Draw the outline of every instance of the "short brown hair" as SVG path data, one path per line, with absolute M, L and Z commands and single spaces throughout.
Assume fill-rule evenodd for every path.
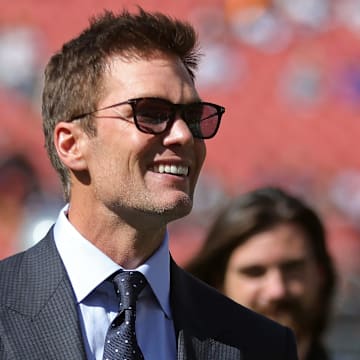
M 64 44 L 61 50 L 52 56 L 45 70 L 45 81 L 42 102 L 43 129 L 45 137 L 45 145 L 52 164 L 60 176 L 66 200 L 69 200 L 70 185 L 68 169 L 61 162 L 55 149 L 53 135 L 55 127 L 58 122 L 70 119 L 79 114 L 95 110 L 102 96 L 103 85 L 102 81 L 106 66 L 112 56 L 119 55 L 128 59 L 146 58 L 160 52 L 178 57 L 182 61 L 193 80 L 199 59 L 199 53 L 197 45 L 197 37 L 194 29 L 189 23 L 171 18 L 161 13 L 149 13 L 138 7 L 139 12 L 133 14 L 125 10 L 118 14 L 108 11 L 90 20 L 90 25 L 77 37 Z M 91 117 L 88 117 L 81 123 L 85 131 L 94 136 L 96 134 Z

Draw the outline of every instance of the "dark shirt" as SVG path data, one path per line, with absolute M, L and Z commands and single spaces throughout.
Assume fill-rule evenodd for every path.
M 317 342 L 315 343 L 313 343 L 308 354 L 306 358 L 306 360 L 330 360 L 330 358 L 328 354 L 323 345 Z

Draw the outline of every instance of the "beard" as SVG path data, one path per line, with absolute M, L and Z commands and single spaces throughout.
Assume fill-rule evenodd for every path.
M 279 323 L 290 328 L 294 331 L 296 337 L 300 339 L 305 336 L 312 336 L 318 327 L 321 312 L 319 306 L 305 307 L 299 300 L 293 299 L 284 299 L 271 304 L 257 305 L 254 310 Z

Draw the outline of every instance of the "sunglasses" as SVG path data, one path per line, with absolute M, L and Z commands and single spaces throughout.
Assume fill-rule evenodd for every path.
M 112 108 L 127 104 L 132 106 L 133 120 L 138 130 L 145 133 L 154 134 L 161 134 L 168 130 L 176 119 L 178 113 L 186 123 L 194 137 L 200 139 L 208 139 L 214 137 L 219 127 L 222 115 L 225 111 L 224 107 L 208 102 L 198 102 L 186 104 L 175 104 L 165 99 L 148 97 L 141 98 L 131 99 L 90 112 L 75 116 L 68 120 L 69 122 L 76 120 L 103 110 Z M 113 116 L 100 116 L 107 118 L 118 118 L 129 122 L 130 120 L 119 115 Z

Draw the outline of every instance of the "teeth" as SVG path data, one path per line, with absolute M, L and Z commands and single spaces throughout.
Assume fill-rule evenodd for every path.
M 187 166 L 173 165 L 161 165 L 155 166 L 153 170 L 155 171 L 154 172 L 162 173 L 166 173 L 170 174 L 186 176 L 188 175 L 189 169 Z

